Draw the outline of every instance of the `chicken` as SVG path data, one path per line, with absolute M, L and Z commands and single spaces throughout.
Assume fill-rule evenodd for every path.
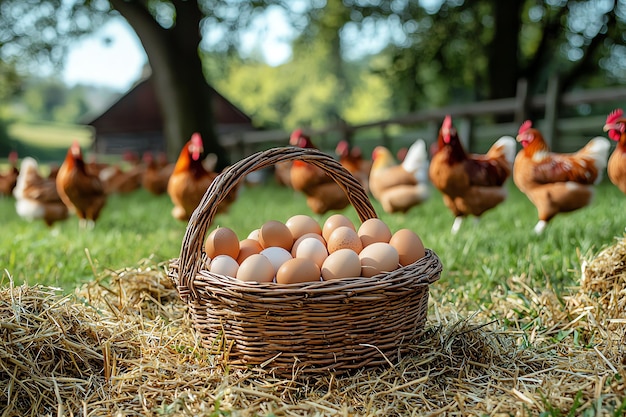
M 98 162 L 95 154 L 91 154 L 88 156 L 88 160 L 85 164 L 85 168 L 88 173 L 99 176 L 102 171 L 110 167 L 110 164 L 106 162 Z
M 451 211 L 455 217 L 451 232 L 457 234 L 464 219 L 468 216 L 473 215 L 478 219 L 487 211 L 495 207 L 506 199 L 508 193 L 504 183 L 511 174 L 516 145 L 515 140 L 509 136 L 502 137 L 493 144 L 486 154 L 469 154 L 464 149 L 449 115 L 444 118 L 437 141 L 430 149 L 435 153 L 432 157 L 429 172 L 429 176 L 432 183 L 442 194 L 444 203 Z
M 283 186 L 287 187 L 291 187 L 291 179 L 290 179 L 292 163 L 291 161 L 287 161 L 283 162 L 279 162 L 274 165 L 274 177 L 277 184 Z
M 364 159 L 360 148 L 355 146 L 351 148 L 349 142 L 345 140 L 340 140 L 335 149 L 335 153 L 338 155 L 340 163 L 355 177 L 367 192 L 369 191 L 369 173 L 371 169 L 371 161 Z
M 617 142 L 617 144 L 608 161 L 607 172 L 610 181 L 619 188 L 622 192 L 626 194 L 626 118 L 623 118 L 623 109 L 617 109 L 608 116 L 605 124 L 603 130 L 608 133 L 609 138 Z
M 18 159 L 17 152 L 13 151 L 8 154 L 8 159 L 10 166 L 8 171 L 4 174 L 0 174 L 0 196 L 11 196 L 12 192 L 16 185 L 17 178 L 19 174 L 19 170 L 17 166 Z
M 427 175 L 429 165 L 426 150 L 426 146 L 424 140 L 418 139 L 408 150 L 402 163 L 398 163 L 388 148 L 381 146 L 377 146 L 372 153 L 372 165 L 369 176 L 369 189 L 373 197 L 380 202 L 383 209 L 386 213 L 406 212 L 413 207 L 420 204 L 429 198 L 430 194 Z
M 139 165 L 134 166 L 124 171 L 119 165 L 115 164 L 116 165 L 111 165 L 101 170 L 98 175 L 99 178 L 102 182 L 106 194 L 127 194 L 140 188 L 143 174 L 143 167 Z
M 217 176 L 217 173 L 208 171 L 202 161 L 201 156 L 204 150 L 202 139 L 199 133 L 194 133 L 182 149 L 168 182 L 167 191 L 174 205 L 172 212 L 172 216 L 177 219 L 183 221 L 189 220 L 193 212 L 199 204 L 209 186 Z M 237 191 L 237 186 L 223 200 L 217 210 L 218 214 L 226 212 L 230 204 L 236 199 Z
M 22 162 L 16 186 L 13 191 L 16 201 L 16 210 L 19 216 L 30 221 L 41 219 L 49 226 L 52 226 L 55 222 L 67 219 L 69 215 L 68 209 L 61 199 L 58 193 L 55 180 L 41 176 L 37 163 L 32 157 L 25 157 Z
M 79 219 L 79 224 L 81 228 L 93 228 L 102 210 L 106 203 L 107 197 L 102 182 L 97 175 L 87 171 L 79 143 L 76 140 L 71 146 L 68 151 L 65 159 L 58 171 L 56 179 L 56 186 L 60 197 L 70 211 L 75 212 Z
M 342 210 L 350 204 L 347 196 L 341 187 L 328 175 L 321 168 L 303 161 L 294 160 L 290 172 L 290 179 L 291 187 L 295 190 L 302 193 L 306 196 L 306 202 L 309 208 L 316 214 L 323 214 L 332 210 Z M 292 133 L 290 140 L 290 145 L 306 148 L 316 148 L 308 136 L 306 136 L 299 128 Z
M 594 187 L 601 179 L 602 173 L 606 166 L 610 143 L 606 138 L 600 137 L 593 138 L 581 149 L 577 153 L 563 154 L 551 152 L 542 135 L 537 129 L 532 128 L 532 121 L 526 121 L 521 125 L 516 140 L 522 144 L 523 149 L 519 151 L 515 160 L 513 176 L 514 181 L 517 186 L 537 208 L 539 220 L 534 229 L 537 234 L 542 233 L 550 220 L 559 213 L 570 212 L 586 206 L 591 202 L 594 192 Z
M 142 178 L 142 186 L 153 195 L 160 195 L 166 192 L 169 179 L 174 169 L 174 163 L 168 163 L 166 159 L 155 159 L 151 152 L 146 152 L 143 156 L 143 160 L 145 167 Z

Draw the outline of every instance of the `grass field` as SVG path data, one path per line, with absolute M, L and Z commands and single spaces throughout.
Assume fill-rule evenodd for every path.
M 606 180 L 598 188 L 596 197 L 591 206 L 573 213 L 559 215 L 550 224 L 542 236 L 535 236 L 532 229 L 536 222 L 536 210 L 527 199 L 509 182 L 510 196 L 504 204 L 485 214 L 480 222 L 466 220 L 457 236 L 450 233 L 453 217 L 443 204 L 440 195 L 436 190 L 427 202 L 404 215 L 384 213 L 376 201 L 372 201 L 377 212 L 392 230 L 411 228 L 421 236 L 426 246 L 434 250 L 442 260 L 444 268 L 440 281 L 432 287 L 434 294 L 467 304 L 471 309 L 490 302 L 490 292 L 513 276 L 525 276 L 537 289 L 550 285 L 558 290 L 577 284 L 581 256 L 591 256 L 623 235 L 626 218 L 623 195 Z M 18 283 L 43 284 L 61 287 L 69 291 L 107 269 L 119 269 L 136 265 L 143 259 L 149 258 L 157 264 L 178 256 L 187 223 L 176 221 L 170 215 L 171 203 L 167 195 L 156 197 L 140 189 L 129 195 L 111 195 L 94 230 L 79 230 L 76 217 L 49 228 L 42 222 L 30 223 L 16 216 L 13 198 L 0 199 L 0 221 L 3 238 L 0 242 L 0 262 L 3 272 L 2 284 L 6 285 L 10 275 Z M 293 214 L 311 214 L 301 195 L 270 182 L 262 186 L 242 189 L 238 198 L 228 214 L 219 215 L 213 224 L 233 228 L 241 238 L 270 219 L 285 221 Z M 355 210 L 349 207 L 342 212 L 359 224 Z M 315 217 L 322 223 L 330 214 Z
M 457 235 L 449 233 L 453 219 L 436 190 L 427 202 L 404 215 L 385 214 L 376 201 L 372 202 L 380 217 L 394 230 L 406 227 L 415 230 L 440 257 L 444 267 L 440 280 L 430 285 L 428 329 L 400 363 L 350 375 L 291 380 L 273 377 L 254 368 L 230 368 L 219 356 L 199 348 L 180 297 L 161 271 L 147 270 L 178 256 L 187 224 L 172 219 L 169 196 L 155 197 L 143 190 L 110 197 L 94 230 L 80 230 L 75 217 L 48 229 L 43 222 L 28 223 L 16 216 L 13 198 L 0 199 L 0 267 L 3 271 L 0 284 L 4 297 L 0 311 L 7 336 L 2 347 L 15 370 L 0 372 L 10 389 L 0 389 L 0 400 L 18 410 L 14 415 L 31 415 L 30 410 L 53 412 L 98 415 L 311 415 L 403 416 L 408 415 L 521 415 L 560 416 L 623 415 L 626 405 L 624 393 L 623 330 L 610 330 L 597 305 L 584 298 L 571 297 L 580 279 L 580 263 L 623 236 L 626 223 L 623 194 L 606 181 L 599 186 L 594 203 L 582 210 L 557 216 L 540 237 L 533 234 L 537 211 L 511 182 L 507 202 L 485 214 L 479 224 L 467 220 Z M 231 227 L 242 238 L 269 219 L 284 221 L 297 213 L 310 214 L 302 195 L 272 183 L 243 189 L 229 212 L 214 219 L 214 226 Z M 42 292 L 35 284 L 60 287 L 70 295 L 63 300 Z M 348 208 L 342 212 L 358 224 L 356 211 Z M 10 276 L 18 285 L 26 281 L 31 287 L 9 287 Z M 322 223 L 330 214 L 315 217 Z
M 21 157 L 29 155 L 36 158 L 40 161 L 51 162 L 61 162 L 64 157 L 67 150 L 75 139 L 84 147 L 90 146 L 93 139 L 93 132 L 89 127 L 81 125 L 50 123 L 32 123 L 16 122 L 9 126 L 8 133 L 13 140 L 12 147 Z M 7 155 L 0 155 L 2 159 Z

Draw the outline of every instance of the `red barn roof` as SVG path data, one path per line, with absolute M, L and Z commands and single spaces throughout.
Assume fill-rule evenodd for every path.
M 163 118 L 155 90 L 154 83 L 150 77 L 139 82 L 129 91 L 102 113 L 86 124 L 95 127 L 96 136 L 94 146 L 97 153 L 119 153 L 121 148 L 134 149 L 138 151 L 149 150 L 165 150 L 165 145 L 163 135 Z M 215 114 L 216 127 L 218 134 L 238 130 L 253 130 L 251 119 L 215 90 L 211 88 L 213 95 L 213 107 Z

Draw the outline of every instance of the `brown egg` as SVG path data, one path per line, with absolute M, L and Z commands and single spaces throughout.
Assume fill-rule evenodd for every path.
M 372 243 L 379 242 L 388 243 L 392 236 L 392 234 L 388 226 L 381 220 L 377 218 L 370 218 L 361 224 L 358 230 L 358 234 L 361 240 L 363 247 L 365 247 Z
M 341 226 L 345 226 L 350 227 L 356 232 L 356 228 L 350 219 L 344 215 L 340 214 L 334 214 L 327 218 L 327 219 L 324 223 L 322 230 L 322 235 L 327 242 L 331 233 L 337 228 Z
M 321 275 L 324 280 L 331 280 L 349 277 L 357 277 L 361 276 L 361 262 L 357 253 L 349 249 L 341 249 L 334 252 L 327 257 L 324 262 L 321 269 Z
M 304 258 L 292 258 L 281 265 L 276 275 L 276 282 L 280 284 L 287 284 L 309 282 L 320 281 L 320 269 L 312 260 Z
M 263 224 L 259 231 L 259 242 L 263 248 L 274 247 L 280 247 L 290 251 L 294 241 L 292 234 L 287 226 L 281 222 L 274 220 L 270 220 Z
M 314 238 L 318 240 L 326 246 L 326 242 L 322 236 L 318 234 L 314 233 L 308 233 L 304 235 L 303 235 L 294 242 L 291 252 L 293 257 L 297 256 L 296 255 L 297 249 L 299 245 L 304 239 L 309 238 Z
M 300 214 L 301 215 L 295 215 L 289 218 L 285 223 L 285 224 L 292 234 L 293 239 L 296 240 L 303 235 L 309 233 L 315 233 L 320 235 L 322 234 L 322 230 L 318 222 L 309 216 Z
M 274 278 L 274 268 L 269 260 L 264 256 L 260 254 L 252 254 L 241 263 L 237 271 L 236 278 L 242 281 L 250 282 L 254 281 L 259 282 L 272 282 Z
M 245 259 L 249 256 L 253 254 L 260 253 L 263 249 L 261 245 L 257 240 L 248 238 L 239 242 L 240 249 L 239 250 L 239 254 L 236 260 L 240 264 Z
M 327 240 L 327 245 L 328 253 L 331 254 L 340 249 L 350 249 L 359 254 L 363 248 L 361 241 L 356 231 L 348 226 L 339 226 L 332 232 Z
M 385 272 L 390 272 L 398 268 L 399 264 L 399 256 L 397 251 L 394 247 L 387 243 L 381 242 L 375 242 L 366 247 L 360 252 L 359 256 L 361 263 L 361 276 L 366 277 L 370 277 Z
M 400 229 L 394 233 L 389 242 L 397 251 L 399 255 L 399 261 L 400 265 L 405 266 L 415 262 L 425 256 L 425 248 L 421 239 L 416 233 L 408 229 Z
M 219 255 L 227 255 L 234 259 L 237 259 L 239 252 L 239 240 L 235 232 L 231 229 L 224 227 L 218 227 L 209 234 L 205 243 L 205 251 L 208 257 L 213 258 Z

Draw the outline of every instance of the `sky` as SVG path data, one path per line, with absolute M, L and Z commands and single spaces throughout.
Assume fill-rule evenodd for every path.
M 138 37 L 122 17 L 113 19 L 92 35 L 80 40 L 70 47 L 65 63 L 62 78 L 70 86 L 77 84 L 89 84 L 110 87 L 120 91 L 128 90 L 140 77 L 144 64 L 148 61 Z
M 63 81 L 68 85 L 85 84 L 110 87 L 120 91 L 126 91 L 140 78 L 143 68 L 147 61 L 146 55 L 136 34 L 122 17 L 118 17 L 111 20 L 99 30 L 92 35 L 76 42 L 69 50 L 62 74 Z M 280 24 L 285 17 L 280 10 L 275 9 L 269 11 L 265 19 L 256 23 L 248 34 L 242 37 L 244 45 L 242 51 L 251 53 L 256 49 L 260 49 L 264 59 L 270 65 L 278 65 L 286 61 L 292 52 L 288 42 L 291 35 L 286 24 Z

